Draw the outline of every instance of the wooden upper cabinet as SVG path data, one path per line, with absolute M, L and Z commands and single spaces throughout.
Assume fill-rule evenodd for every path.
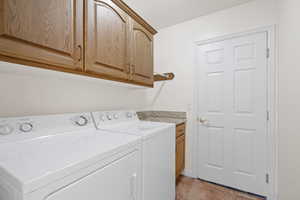
M 86 23 L 87 27 L 86 42 L 86 66 L 85 68 L 87 72 L 105 76 L 113 79 L 118 78 L 128 80 L 128 75 L 130 63 L 130 44 L 129 17 L 126 13 L 110 0 L 87 0 Z
M 132 58 L 131 63 L 132 63 L 131 67 L 133 77 L 131 78 L 136 82 L 144 85 L 153 86 L 153 35 L 148 31 L 141 25 L 134 20 L 132 18 L 131 22 L 132 38 Z
M 95 77 L 147 86 L 153 86 L 153 35 L 157 32 L 151 26 L 121 0 L 0 0 L 0 60 L 27 65 L 40 67 Z
M 50 68 L 64 68 L 75 71 L 83 69 L 83 0 L 0 0 L 0 55 L 5 58 L 17 60 L 18 63 L 29 62 L 35 64 L 47 64 L 43 66 Z

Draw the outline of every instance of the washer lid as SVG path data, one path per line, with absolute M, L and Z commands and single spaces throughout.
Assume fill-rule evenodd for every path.
M 138 137 L 129 135 L 119 134 L 114 134 L 102 131 L 88 130 L 84 131 L 74 132 L 22 141 L 2 144 L 0 146 L 0 181 L 9 182 L 19 191 L 22 193 L 28 193 L 33 191 L 63 177 L 67 176 L 76 171 L 90 165 L 115 153 L 123 149 L 136 144 L 139 140 Z
M 117 124 L 113 126 L 100 128 L 100 130 L 104 130 L 108 131 L 128 134 L 133 135 L 141 136 L 143 140 L 144 139 L 147 139 L 156 136 L 157 134 L 161 134 L 162 132 L 169 131 L 171 135 L 174 131 L 174 138 L 175 136 L 175 124 L 171 124 L 165 123 L 155 122 L 139 121 L 137 122 L 125 122 Z
M 129 134 L 141 136 L 145 139 L 155 135 L 155 133 L 160 134 L 159 130 L 166 129 L 174 129 L 176 124 L 174 124 L 159 122 L 142 121 L 138 119 L 136 112 L 132 111 L 108 111 L 104 112 L 93 112 L 92 115 L 97 128 L 97 129 L 102 130 Z M 174 131 L 175 134 L 175 129 Z

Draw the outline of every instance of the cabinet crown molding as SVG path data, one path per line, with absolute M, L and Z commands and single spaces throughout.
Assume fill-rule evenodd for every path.
M 155 35 L 157 32 L 158 31 L 154 28 L 148 23 L 138 14 L 125 3 L 124 1 L 120 0 L 112 0 L 112 2 L 113 2 L 117 5 L 122 9 L 136 21 L 146 28 L 151 34 Z

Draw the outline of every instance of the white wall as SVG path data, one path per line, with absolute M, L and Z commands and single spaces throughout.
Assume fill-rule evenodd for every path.
M 147 89 L 143 88 L 126 87 L 124 84 L 117 84 L 112 82 L 69 74 L 13 64 L 0 62 L 0 117 L 49 114 L 55 114 L 71 112 L 75 112 L 118 109 L 146 109 L 153 99 L 147 98 Z
M 195 136 L 195 131 L 192 126 L 195 118 L 192 114 L 193 108 L 193 92 L 194 84 L 193 80 L 194 76 L 194 49 L 195 47 L 194 42 L 243 31 L 260 27 L 277 24 L 277 8 L 275 0 L 258 0 L 250 3 L 235 7 L 219 12 L 167 28 L 160 30 L 158 35 L 155 38 L 155 72 L 175 72 L 175 80 L 169 82 L 156 84 L 155 90 L 149 91 L 155 101 L 152 106 L 155 109 L 180 110 L 188 112 L 187 164 L 186 173 L 191 176 L 191 170 L 195 163 L 192 159 L 194 151 L 191 150 L 192 142 L 196 141 Z
M 300 128 L 299 121 L 300 117 L 300 77 L 299 79 L 300 69 L 299 58 L 300 54 L 298 49 L 300 45 L 300 0 L 280 0 L 279 9 L 280 7 L 279 34 L 279 194 L 280 200 L 300 200 L 300 136 L 299 132 Z

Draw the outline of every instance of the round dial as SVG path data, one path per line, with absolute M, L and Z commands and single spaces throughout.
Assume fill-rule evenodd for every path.
M 0 135 L 8 135 L 12 133 L 13 132 L 13 128 L 7 124 L 3 125 L 0 125 Z
M 19 128 L 21 132 L 29 132 L 33 130 L 33 124 L 28 122 L 24 123 L 22 123 Z
M 79 116 L 75 121 L 75 123 L 79 126 L 84 126 L 88 124 L 88 119 L 84 116 Z
M 131 112 L 127 112 L 126 116 L 128 117 L 126 118 L 132 118 L 132 113 Z
M 106 116 L 108 120 L 112 120 L 112 116 L 110 114 L 106 114 L 108 115 Z
M 99 117 L 99 118 L 101 121 L 105 121 L 105 117 L 102 113 Z
M 118 114 L 114 114 L 114 119 L 118 119 L 119 117 L 119 115 Z

